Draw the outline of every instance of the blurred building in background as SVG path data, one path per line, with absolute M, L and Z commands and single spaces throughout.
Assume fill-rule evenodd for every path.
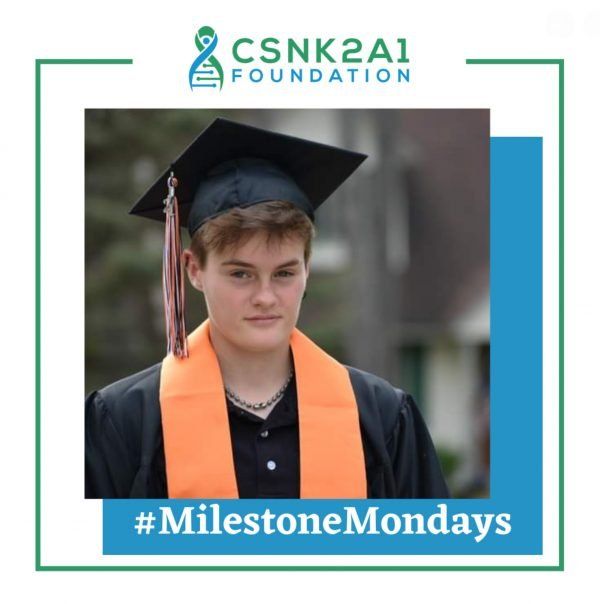
M 455 496 L 488 496 L 489 474 L 489 114 L 488 110 L 87 110 L 86 119 L 86 389 L 91 390 L 160 361 L 165 351 L 160 274 L 163 230 L 157 222 L 127 216 L 127 211 L 151 182 L 194 137 L 218 115 L 291 134 L 368 153 L 369 158 L 317 213 L 317 231 L 307 297 L 303 304 L 299 327 L 341 362 L 375 373 L 414 395 L 425 417 Z M 187 319 L 190 330 L 205 317 L 203 302 L 195 290 L 187 288 Z

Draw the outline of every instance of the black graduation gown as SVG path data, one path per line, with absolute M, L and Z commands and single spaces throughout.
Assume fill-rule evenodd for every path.
M 85 498 L 167 498 L 165 462 L 159 399 L 159 386 L 161 363 L 119 381 L 89 395 L 85 403 Z M 351 367 L 347 367 L 359 409 L 360 426 L 367 471 L 367 497 L 372 498 L 447 498 L 449 495 L 428 430 L 412 398 L 379 377 Z

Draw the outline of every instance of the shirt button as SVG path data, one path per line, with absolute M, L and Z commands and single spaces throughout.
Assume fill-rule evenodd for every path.
M 260 436 L 263 438 L 267 438 L 269 434 L 269 432 L 270 431 L 266 430 L 262 432 L 261 431 Z
M 272 471 L 276 469 L 276 462 L 272 460 L 269 460 L 267 463 L 267 468 Z

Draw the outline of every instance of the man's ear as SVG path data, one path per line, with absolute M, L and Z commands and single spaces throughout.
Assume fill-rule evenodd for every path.
M 189 249 L 185 249 L 182 253 L 182 261 L 188 276 L 190 282 L 194 288 L 200 291 L 203 291 L 202 271 L 198 260 L 195 254 Z

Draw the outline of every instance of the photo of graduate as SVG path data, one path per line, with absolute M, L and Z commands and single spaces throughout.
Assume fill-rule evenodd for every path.
M 381 351 L 395 324 L 373 333 L 374 314 L 387 313 L 392 305 L 364 302 L 377 295 L 377 283 L 366 274 L 354 290 L 369 316 L 355 331 L 368 331 L 361 354 L 351 355 L 323 336 L 327 350 L 298 327 L 304 305 L 313 297 L 312 283 L 338 288 L 339 278 L 327 278 L 327 266 L 335 262 L 336 251 L 317 253 L 320 206 L 335 194 L 342 201 L 362 196 L 361 205 L 345 217 L 348 231 L 376 217 L 378 204 L 371 197 L 386 190 L 385 178 L 394 180 L 391 170 L 369 173 L 367 157 L 373 153 L 351 140 L 335 146 L 316 136 L 290 136 L 285 129 L 259 126 L 261 115 L 245 121 L 216 114 L 201 115 L 205 126 L 152 175 L 148 188 L 129 212 L 155 228 L 158 220 L 164 240 L 159 246 L 154 234 L 143 245 L 162 249 L 162 337 L 166 331 L 167 355 L 150 345 L 144 354 L 154 354 L 154 361 L 119 374 L 118 369 L 86 379 L 91 391 L 85 401 L 85 498 L 448 498 L 450 494 L 438 455 L 420 409 L 405 384 L 392 382 L 396 375 Z M 469 450 L 481 448 L 481 459 L 490 457 L 484 445 L 490 428 L 482 423 L 489 345 L 489 340 L 474 347 L 479 377 L 470 395 L 474 428 Z M 406 272 L 406 242 L 385 246 L 386 223 L 378 222 L 385 257 L 395 273 Z M 92 270 L 99 243 L 86 221 L 86 290 L 97 274 Z M 154 282 L 149 313 L 137 311 L 131 319 L 156 331 L 157 297 Z M 99 345 L 92 335 L 95 321 L 86 322 L 86 366 L 93 367 Z M 487 139 L 485 111 L 472 114 L 481 133 L 472 152 L 481 154 L 481 142 Z M 345 361 L 347 357 L 360 359 L 379 358 L 382 375 Z M 87 112 L 90 123 L 127 117 L 125 110 L 102 112 Z M 470 461 L 472 482 L 487 480 L 487 470 Z M 335 231 L 336 215 L 331 213 L 323 219 L 323 231 Z M 359 112 L 337 112 L 337 119 L 354 121 Z M 333 119 L 334 112 L 314 112 L 315 121 Z M 161 112 L 131 111 L 151 121 Z M 184 123 L 203 112 L 180 111 Z M 86 194 L 86 211 L 95 212 L 93 197 Z M 93 159 L 93 145 L 86 146 L 86 164 Z M 187 229 L 190 244 L 183 243 L 181 229 Z M 376 120 L 400 112 L 380 112 Z M 345 345 L 361 347 L 351 336 Z M 116 348 L 128 348 L 117 338 Z M 118 325 L 118 311 L 111 320 Z M 359 240 L 350 244 L 360 250 Z

